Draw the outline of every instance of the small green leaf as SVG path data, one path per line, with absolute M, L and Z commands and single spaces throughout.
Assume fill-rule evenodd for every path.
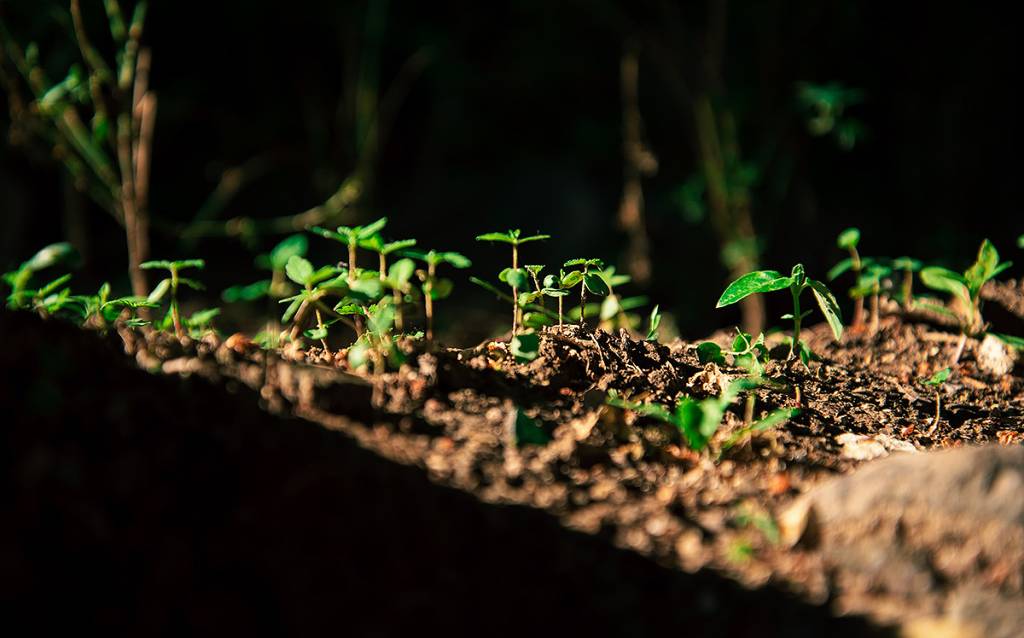
M 847 250 L 855 249 L 858 244 L 860 239 L 860 233 L 859 229 L 851 227 L 841 232 L 837 239 L 837 245 L 840 249 Z
M 312 340 L 320 340 L 325 339 L 328 335 L 328 329 L 325 327 L 318 327 L 306 330 L 303 334 L 308 338 Z
M 447 298 L 452 292 L 454 285 L 450 279 L 442 278 L 435 281 L 430 291 L 431 298 L 434 300 L 441 300 Z
M 154 303 L 161 301 L 170 289 L 171 285 L 171 280 L 167 278 L 160 281 L 147 298 L 147 302 Z
M 657 341 L 659 336 L 659 329 L 661 320 L 661 316 L 658 305 L 656 305 L 651 312 L 649 319 L 649 325 L 646 340 L 649 341 Z
M 164 260 L 154 260 L 152 261 L 147 261 L 140 264 L 140 269 L 148 270 L 151 269 L 164 269 L 168 270 L 172 267 L 172 262 Z
M 75 255 L 75 251 L 69 242 L 60 242 L 45 246 L 32 257 L 21 265 L 20 270 L 26 270 L 32 272 L 37 272 L 50 267 L 56 264 L 70 259 Z
M 388 276 L 389 282 L 395 287 L 400 288 L 404 288 L 414 273 L 415 269 L 415 262 L 407 258 L 403 258 L 395 262 L 389 267 Z
M 589 292 L 596 295 L 601 296 L 609 294 L 609 289 L 607 284 L 603 278 L 599 273 L 586 273 L 583 278 L 584 284 Z
M 526 270 L 519 268 L 504 268 L 499 275 L 499 280 L 506 282 L 511 287 L 515 289 L 523 289 L 529 287 L 529 279 Z
M 294 282 L 304 286 L 311 283 L 314 272 L 313 266 L 309 261 L 298 255 L 292 255 L 286 263 L 285 270 L 287 276 Z
M 818 305 L 825 317 L 828 324 L 832 331 L 836 342 L 841 339 L 843 331 L 843 325 L 841 317 L 841 311 L 837 302 L 834 296 L 824 283 L 808 278 L 807 283 L 811 288 L 817 301 Z
M 562 288 L 571 289 L 580 283 L 583 279 L 583 273 L 580 271 L 571 271 L 562 278 L 560 284 Z
M 349 347 L 347 357 L 349 366 L 354 369 L 359 369 L 366 365 L 369 361 L 370 345 L 364 339 L 360 339 Z
M 222 300 L 228 303 L 233 303 L 241 301 L 252 301 L 260 299 L 266 296 L 269 292 L 271 280 L 261 280 L 248 285 L 231 287 L 223 291 L 221 296 Z
M 308 241 L 305 235 L 296 234 L 286 238 L 276 245 L 271 251 L 269 255 L 269 259 L 271 268 L 276 271 L 283 271 L 292 256 L 304 257 L 308 249 Z
M 356 227 L 352 229 L 356 235 L 357 239 L 364 240 L 368 239 L 376 234 L 386 226 L 388 220 L 387 217 L 383 217 L 365 226 L 360 227 Z
M 518 363 L 525 363 L 535 360 L 539 353 L 539 335 L 532 333 L 520 334 L 513 338 L 510 346 L 510 350 Z
M 930 377 L 922 381 L 925 385 L 938 386 L 948 380 L 952 372 L 952 368 L 947 367 L 938 371 Z
M 924 285 L 930 288 L 951 294 L 960 298 L 967 306 L 972 304 L 971 294 L 964 276 L 944 268 L 934 266 L 923 268 L 918 275 Z
M 757 271 L 745 274 L 730 284 L 722 294 L 715 307 L 720 308 L 735 303 L 752 294 L 769 292 L 788 288 L 793 282 L 792 277 L 787 277 L 776 271 L 766 270 L 768 271 Z
M 1011 335 L 989 332 L 996 338 L 1008 345 L 1017 349 L 1024 350 L 1024 338 Z
M 486 241 L 507 243 L 511 244 L 516 243 L 517 239 L 516 237 L 511 236 L 511 231 L 506 233 L 492 232 L 476 236 L 476 241 Z
M 194 290 L 205 290 L 205 286 L 201 283 L 195 280 L 186 278 L 178 278 L 178 285 L 183 285 Z
M 282 317 L 282 323 L 288 323 L 292 319 L 300 307 L 304 300 L 302 296 L 297 296 L 288 300 L 281 300 L 284 301 L 290 301 L 290 303 Z
M 717 344 L 713 342 L 703 342 L 696 347 L 698 358 L 701 364 L 714 363 L 725 366 L 726 362 L 721 347 Z
M 842 260 L 830 269 L 827 274 L 827 279 L 831 281 L 853 268 L 854 259 L 849 257 Z

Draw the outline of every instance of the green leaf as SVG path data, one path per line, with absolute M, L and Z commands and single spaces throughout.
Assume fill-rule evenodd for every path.
M 284 270 L 288 261 L 294 256 L 303 257 L 306 253 L 308 249 L 308 241 L 305 235 L 299 234 L 295 234 L 286 238 L 276 245 L 271 251 L 269 255 L 269 260 L 271 268 L 276 271 L 280 271 Z
M 649 325 L 646 340 L 649 341 L 657 341 L 659 336 L 659 329 L 661 320 L 661 316 L 658 305 L 656 305 L 651 312 L 649 319 Z
M 830 269 L 827 274 L 827 279 L 830 281 L 834 280 L 841 275 L 852 269 L 854 262 L 853 258 L 849 257 L 842 260 Z
M 557 288 L 550 288 L 546 287 L 542 289 L 542 293 L 546 296 L 553 297 L 563 297 L 569 295 L 570 291 Z
M 360 339 L 350 346 L 348 350 L 348 362 L 350 367 L 354 369 L 359 369 L 366 365 L 369 361 L 370 345 L 364 339 Z
M 599 273 L 586 273 L 583 278 L 584 284 L 589 292 L 596 295 L 601 296 L 609 294 L 609 289 L 607 284 L 603 278 Z
M 384 244 L 381 248 L 381 252 L 385 255 L 389 255 L 400 250 L 404 250 L 414 246 L 418 243 L 416 239 L 407 239 L 403 240 L 398 240 Z
M 283 301 L 290 301 L 290 303 L 282 317 L 282 323 L 289 323 L 301 306 L 304 300 L 302 295 L 297 296 Z
M 208 325 L 216 317 L 222 312 L 218 307 L 199 311 L 194 313 L 186 319 L 186 324 L 192 327 L 200 328 Z
M 595 259 L 577 258 L 566 261 L 563 265 L 563 267 L 568 268 L 578 266 L 585 266 L 588 268 L 603 268 L 603 261 L 600 259 Z
M 156 260 L 152 261 L 148 261 L 141 263 L 139 267 L 144 270 L 155 269 L 163 269 L 170 270 L 172 262 L 165 260 Z
M 528 274 L 523 268 L 504 268 L 499 274 L 499 279 L 515 289 L 523 289 L 529 287 L 529 281 Z
M 186 278 L 178 278 L 178 285 L 183 285 L 194 290 L 204 290 L 205 286 L 201 283 L 195 280 Z
M 720 346 L 713 342 L 703 342 L 696 347 L 698 358 L 701 364 L 714 363 L 724 366 L 726 362 Z
M 401 289 L 405 287 L 414 273 L 415 269 L 415 262 L 407 258 L 403 258 L 395 262 L 389 267 L 388 276 L 389 282 L 395 287 Z
M 332 231 L 315 225 L 308 230 L 323 237 L 329 239 L 345 244 L 349 244 L 349 239 L 351 235 L 348 229 L 342 228 L 338 228 L 339 232 Z M 344 230 L 344 233 L 340 232 Z
M 525 363 L 535 360 L 539 353 L 539 335 L 532 333 L 520 334 L 513 338 L 510 346 L 510 350 L 518 363 Z
M 364 240 L 369 238 L 376 234 L 386 226 L 388 220 L 387 217 L 383 217 L 365 226 L 352 228 L 358 239 Z
M 1017 242 L 1017 247 L 1023 249 L 1024 249 L 1024 234 L 1023 234 L 1018 237 Z
M 841 339 L 843 331 L 843 325 L 841 317 L 841 311 L 837 302 L 834 296 L 824 283 L 808 278 L 807 283 L 812 290 L 817 301 L 818 305 L 825 317 L 828 324 L 832 331 L 836 342 Z
M 45 246 L 32 257 L 21 265 L 19 270 L 26 270 L 34 273 L 40 271 L 71 258 L 76 254 L 74 249 L 69 242 L 60 242 Z
M 452 292 L 454 285 L 450 279 L 443 278 L 435 281 L 430 291 L 431 298 L 434 300 L 441 300 L 447 298 Z
M 840 233 L 837 239 L 837 245 L 840 249 L 849 250 L 856 248 L 860 239 L 860 233 L 859 229 L 851 227 L 846 229 Z
M 903 271 L 909 270 L 912 272 L 916 272 L 920 270 L 922 266 L 922 262 L 919 260 L 904 256 L 894 259 L 892 262 L 892 268 Z
M 172 266 L 178 270 L 191 269 L 205 269 L 205 261 L 201 259 L 189 259 L 187 260 L 182 260 L 171 262 Z
M 693 450 L 700 451 L 706 447 L 708 441 L 702 432 L 702 425 L 705 420 L 704 405 L 686 396 L 677 406 L 673 418 L 673 423 L 680 432 L 687 445 Z
M 367 329 L 376 335 L 381 337 L 387 333 L 392 329 L 394 323 L 395 313 L 394 308 L 388 300 L 384 300 L 372 308 L 367 314 Z
M 456 252 L 440 252 L 436 253 L 438 260 L 445 262 L 454 267 L 460 269 L 464 269 L 469 267 L 473 264 L 468 258 Z
M 499 242 L 511 244 L 517 243 L 517 238 L 512 236 L 510 231 L 505 233 L 495 232 L 491 232 L 476 236 L 476 241 L 484 241 Z
M 170 289 L 171 285 L 171 280 L 167 278 L 160 281 L 147 298 L 147 302 L 154 303 L 161 301 Z
M 358 279 L 350 284 L 350 288 L 352 292 L 362 296 L 369 300 L 374 300 L 380 297 L 383 292 L 383 288 L 379 278 L 366 278 Z
M 530 236 L 519 239 L 518 243 L 521 244 L 529 242 L 550 239 L 551 235 L 541 234 Z
M 516 415 L 514 432 L 517 446 L 530 445 L 545 445 L 552 439 L 542 427 L 540 422 L 527 416 L 521 408 L 517 408 Z
M 562 288 L 571 289 L 580 283 L 583 279 L 583 273 L 580 271 L 571 271 L 562 278 L 560 284 Z
M 993 277 L 999 262 L 999 255 L 993 244 L 986 238 L 980 246 L 975 263 L 963 275 L 972 299 L 976 299 L 984 283 Z
M 306 330 L 302 333 L 308 338 L 312 340 L 320 340 L 325 339 L 328 335 L 328 329 L 325 327 L 318 327 Z
M 944 268 L 934 266 L 923 268 L 918 275 L 924 285 L 930 288 L 951 294 L 959 298 L 968 306 L 972 305 L 971 294 L 964 276 Z
M 940 370 L 927 379 L 921 381 L 923 384 L 934 386 L 938 386 L 947 381 L 952 373 L 952 368 L 948 367 Z
M 779 426 L 800 414 L 800 408 L 781 408 L 772 411 L 762 419 L 753 423 L 750 427 L 742 428 L 727 439 L 722 445 L 722 451 L 729 449 L 754 432 L 767 430 Z
M 716 305 L 719 308 L 735 303 L 752 294 L 769 292 L 788 288 L 793 282 L 792 277 L 787 277 L 776 271 L 766 270 L 768 271 L 757 271 L 745 274 L 730 284 L 722 294 Z
M 292 255 L 285 264 L 285 272 L 289 279 L 298 284 L 304 286 L 311 283 L 314 272 L 313 266 L 309 261 L 298 255 Z

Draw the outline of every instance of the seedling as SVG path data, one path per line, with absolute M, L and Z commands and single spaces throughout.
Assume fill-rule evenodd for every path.
M 271 271 L 271 279 L 265 279 L 246 285 L 229 287 L 222 294 L 222 299 L 226 302 L 231 303 L 239 301 L 254 301 L 268 296 L 277 299 L 290 295 L 294 289 L 289 285 L 285 270 L 288 260 L 293 256 L 304 257 L 308 248 L 308 242 L 305 235 L 296 234 L 288 237 L 276 245 L 269 253 L 258 255 L 255 260 L 256 267 Z
M 387 223 L 387 218 L 383 217 L 365 226 L 357 226 L 351 227 L 339 226 L 335 232 L 319 227 L 312 227 L 311 231 L 323 237 L 337 241 L 347 246 L 348 254 L 348 274 L 347 279 L 350 284 L 357 279 L 357 248 L 363 243 L 369 242 Z
M 870 262 L 862 271 L 858 279 L 857 284 L 851 291 L 851 295 L 857 300 L 862 302 L 865 297 L 871 295 L 871 311 L 869 327 L 869 331 L 872 335 L 877 332 L 879 326 L 880 304 L 880 299 L 882 280 L 892 274 L 892 269 L 879 263 Z
M 75 256 L 75 251 L 69 243 L 62 242 L 49 245 L 40 250 L 31 258 L 20 265 L 16 270 L 3 274 L 3 281 L 10 287 L 11 291 L 7 298 L 8 307 L 12 309 L 20 309 L 29 306 L 27 302 L 37 297 L 46 296 L 38 294 L 44 289 L 50 289 L 48 294 L 60 286 L 63 281 L 55 286 L 50 283 L 37 290 L 26 290 L 34 275 L 59 263 L 67 262 Z M 70 274 L 64 277 L 70 278 Z
M 351 368 L 358 369 L 372 361 L 375 374 L 383 373 L 387 363 L 396 370 L 404 360 L 401 352 L 395 345 L 392 333 L 395 317 L 395 309 L 390 299 L 382 299 L 378 303 L 368 306 L 361 311 L 366 320 L 366 330 L 348 349 L 348 361 Z
M 170 312 L 175 333 L 178 339 L 182 339 L 185 335 L 185 330 L 180 315 L 178 295 L 178 289 L 180 285 L 184 285 L 195 290 L 203 290 L 203 286 L 195 280 L 180 277 L 180 271 L 188 269 L 201 269 L 205 268 L 205 262 L 200 259 L 169 261 L 150 261 L 140 264 L 140 268 L 146 270 L 155 269 L 168 271 L 170 276 L 160 281 L 148 297 L 148 301 L 155 303 L 160 301 L 170 292 Z
M 512 286 L 513 311 L 512 338 L 517 335 L 519 323 L 519 289 L 528 287 L 528 276 L 525 270 L 518 267 L 518 250 L 520 245 L 529 242 L 549 239 L 550 235 L 540 234 L 521 238 L 521 229 L 513 229 L 504 233 L 498 232 L 485 233 L 476 237 L 476 241 L 483 241 L 505 243 L 510 245 L 512 250 L 512 267 L 504 269 L 498 278 Z
M 609 294 L 609 288 L 601 273 L 597 272 L 591 272 L 591 269 L 603 269 L 603 262 L 599 259 L 585 259 L 581 258 L 567 261 L 564 265 L 565 268 L 580 266 L 581 270 L 572 271 L 567 275 L 563 284 L 568 283 L 565 287 L 570 288 L 577 284 L 580 285 L 580 326 L 585 325 L 586 309 L 586 294 L 588 290 L 594 295 L 601 296 Z
M 862 268 L 866 265 L 862 261 L 857 248 L 860 238 L 860 231 L 856 228 L 848 228 L 840 233 L 837 239 L 837 247 L 848 252 L 849 257 L 839 262 L 827 273 L 828 280 L 832 281 L 848 270 L 852 270 L 856 282 L 860 280 Z M 864 296 L 855 297 L 854 304 L 854 310 L 851 327 L 858 330 L 863 326 L 864 304 Z
M 998 252 L 989 240 L 985 239 L 980 246 L 975 263 L 962 274 L 940 267 L 925 267 L 920 272 L 921 282 L 930 288 L 951 294 L 954 301 L 953 310 L 931 304 L 920 304 L 924 307 L 957 320 L 961 331 L 961 338 L 951 364 L 957 364 L 968 335 L 979 335 L 986 328 L 980 310 L 980 293 L 984 284 L 1011 266 L 1012 262 L 999 263 Z
M 335 314 L 322 301 L 329 294 L 348 290 L 349 286 L 339 274 L 339 268 L 328 266 L 315 270 L 309 261 L 297 255 L 292 255 L 285 266 L 286 277 L 303 288 L 298 294 L 280 300 L 280 303 L 289 303 L 281 322 L 286 323 L 294 319 L 291 336 L 292 340 L 297 339 L 310 309 L 314 311 L 318 327 L 304 333 L 308 338 L 320 340 L 324 350 L 329 350 L 326 343 L 327 329 L 323 319 L 323 314 Z
M 359 242 L 359 246 L 378 255 L 379 263 L 379 268 L 378 270 L 382 283 L 385 279 L 388 271 L 387 260 L 388 256 L 396 252 L 410 248 L 416 245 L 417 240 L 413 239 L 398 240 L 391 242 L 385 242 L 382 236 L 378 233 L 365 240 Z
M 679 432 L 684 442 L 692 449 L 699 452 L 705 449 L 720 426 L 726 410 L 741 392 L 752 390 L 758 386 L 760 382 L 750 379 L 738 379 L 731 382 L 723 391 L 720 397 L 713 397 L 699 401 L 689 397 L 683 397 L 672 411 L 662 405 L 654 403 L 635 403 L 622 400 L 615 391 L 610 391 L 607 403 L 612 406 L 631 410 L 645 416 L 651 417 L 674 426 Z M 736 440 L 727 441 L 730 446 L 744 436 L 755 431 L 775 426 L 794 416 L 798 412 L 793 409 L 783 409 L 774 411 L 761 420 L 745 429 Z
M 801 312 L 800 295 L 806 288 L 810 288 L 836 340 L 841 339 L 843 328 L 839 306 L 834 296 L 824 283 L 807 277 L 801 264 L 796 264 L 787 278 L 776 271 L 755 271 L 742 276 L 729 285 L 719 299 L 716 307 L 720 308 L 735 303 L 752 294 L 769 292 L 786 289 L 790 289 L 793 305 L 793 312 L 781 318 L 793 320 L 793 334 L 791 338 L 789 358 L 793 357 L 799 348 L 800 359 L 806 367 L 811 357 L 810 349 L 800 339 L 801 322 L 811 311 Z
M 422 283 L 422 290 L 424 295 L 425 311 L 427 326 L 426 337 L 428 341 L 433 341 L 433 301 L 446 298 L 450 295 L 454 285 L 450 279 L 438 278 L 436 272 L 438 265 L 447 264 L 459 269 L 468 268 L 472 263 L 469 259 L 459 253 L 430 250 L 429 252 L 409 251 L 407 255 L 425 262 L 427 266 L 426 271 L 420 270 L 416 273 Z
M 661 321 L 661 315 L 659 311 L 660 306 L 656 304 L 650 315 L 646 340 L 657 342 L 659 337 L 659 329 Z
M 141 308 L 154 308 L 159 307 L 158 303 L 149 301 L 146 297 L 129 296 L 115 299 L 109 301 L 104 304 L 103 308 L 105 313 L 108 309 L 115 312 L 115 319 L 122 309 L 127 309 L 129 312 L 129 317 L 124 321 L 124 325 L 131 328 L 139 328 L 150 324 L 149 320 L 138 317 L 138 310 Z
M 900 257 L 892 261 L 892 268 L 897 271 L 901 271 L 903 275 L 901 290 L 901 304 L 905 310 L 909 310 L 913 303 L 913 289 L 914 273 L 920 271 L 922 266 L 922 262 L 918 260 L 907 257 Z
M 106 307 L 109 301 L 111 288 L 109 283 L 103 283 L 95 295 L 72 295 L 69 301 L 78 306 L 80 321 L 83 325 L 94 321 L 100 328 L 104 328 L 108 322 L 116 318 L 117 309 Z
M 386 277 L 382 280 L 383 285 L 391 289 L 395 316 L 395 327 L 400 333 L 404 328 L 404 321 L 402 308 L 405 298 L 411 291 L 410 281 L 415 272 L 415 264 L 412 259 L 402 258 L 390 265 Z
M 214 308 L 197 311 L 190 316 L 181 318 L 183 324 L 189 336 L 195 339 L 199 339 L 206 333 L 213 330 L 212 323 L 213 319 L 218 316 L 221 312 L 219 308 Z M 159 326 L 161 330 L 169 330 L 172 326 L 170 316 L 166 316 Z
M 933 387 L 935 392 L 936 406 L 936 410 L 934 419 L 926 435 L 931 436 L 937 428 L 940 419 L 941 401 L 941 387 L 948 379 L 952 372 L 952 368 L 948 367 L 937 372 L 927 379 L 922 379 L 921 382 L 925 385 Z

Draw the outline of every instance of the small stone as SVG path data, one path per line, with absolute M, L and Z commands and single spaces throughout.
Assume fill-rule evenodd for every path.
M 988 333 L 983 340 L 977 353 L 977 364 L 981 370 L 993 376 L 1001 376 L 1009 374 L 1013 369 L 1016 362 L 1016 352 L 999 339 Z

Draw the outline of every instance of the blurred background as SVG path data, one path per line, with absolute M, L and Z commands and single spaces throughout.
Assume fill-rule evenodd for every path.
M 141 44 L 152 53 L 148 88 L 156 97 L 148 201 L 152 258 L 205 257 L 210 294 L 258 278 L 252 260 L 309 219 L 328 226 L 362 223 L 387 214 L 389 238 L 417 237 L 422 247 L 461 251 L 475 262 L 471 270 L 455 273 L 456 291 L 439 315 L 445 340 L 466 346 L 506 328 L 507 308 L 467 281 L 468 274 L 493 279 L 507 261 L 506 250 L 472 241 L 478 233 L 515 228 L 554 235 L 525 249 L 524 262 L 557 265 L 572 257 L 598 257 L 635 277 L 629 293 L 642 294 L 671 314 L 683 337 L 695 338 L 740 321 L 740 308 L 714 311 L 715 301 L 732 274 L 758 266 L 786 271 L 799 260 L 817 277 L 841 257 L 834 236 L 848 225 L 863 229 L 862 254 L 913 257 L 964 269 L 983 237 L 991 237 L 1006 258 L 1020 260 L 1013 240 L 1021 233 L 1020 128 L 1014 81 L 1020 51 L 1014 22 L 983 6 L 766 0 L 749 2 L 587 1 L 521 0 L 515 3 L 303 0 L 286 4 L 225 0 L 205 3 L 155 2 L 148 6 Z M 67 153 L 38 127 L 30 81 L 18 61 L 31 56 L 52 87 L 84 61 L 66 0 L 0 0 L 3 83 L 0 95 L 0 268 L 14 267 L 44 244 L 68 238 L 84 257 L 78 285 L 93 291 L 102 279 L 129 290 L 124 230 L 64 162 Z M 100 0 L 80 0 L 79 19 L 95 50 L 112 61 L 117 50 Z M 320 263 L 341 259 L 337 245 L 311 238 L 311 257 Z M 229 328 L 244 308 L 223 316 Z M 785 310 L 768 308 L 769 324 Z M 136 3 L 120 1 L 126 16 Z

